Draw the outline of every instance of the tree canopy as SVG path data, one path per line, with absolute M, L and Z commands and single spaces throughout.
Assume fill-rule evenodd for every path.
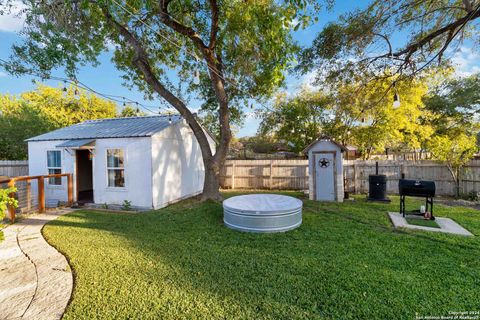
M 383 153 L 388 148 L 401 151 L 425 148 L 425 142 L 434 131 L 428 121 L 433 115 L 425 107 L 422 100 L 427 93 L 427 85 L 422 81 L 411 81 L 397 85 L 395 89 L 402 100 L 400 108 L 394 108 L 390 99 L 383 99 L 385 88 L 390 85 L 389 79 L 377 82 L 345 84 L 339 86 L 336 91 L 325 94 L 323 90 L 313 91 L 302 91 L 296 96 L 289 98 L 281 95 L 274 104 L 272 110 L 267 110 L 261 114 L 262 121 L 259 130 L 259 134 L 272 134 L 279 139 L 287 140 L 295 146 L 291 150 L 297 152 L 302 150 L 310 143 L 322 135 L 328 136 L 342 143 L 355 145 L 367 158 L 373 153 Z
M 480 129 L 480 125 L 478 117 L 480 112 L 480 74 L 476 74 L 469 77 L 442 81 L 432 89 L 432 93 L 425 98 L 424 101 L 427 109 L 436 115 L 432 122 L 434 130 L 432 137 L 428 142 L 427 147 L 435 159 L 445 162 L 449 169 L 452 176 L 456 183 L 456 192 L 458 197 L 460 189 L 459 183 L 460 181 L 461 168 L 470 161 L 474 154 L 478 152 L 478 137 Z
M 109 118 L 116 116 L 116 104 L 72 86 L 64 89 L 60 87 L 55 88 L 37 84 L 37 88 L 32 91 L 26 92 L 18 96 L 8 95 L 0 95 L 0 159 L 12 160 L 27 159 L 27 145 L 24 140 L 34 136 L 42 134 L 52 130 L 71 125 L 90 119 Z
M 259 135 L 264 136 L 273 135 L 277 141 L 281 140 L 288 141 L 291 147 L 291 151 L 298 152 L 302 151 L 306 146 L 320 135 L 322 131 L 328 131 L 327 127 L 330 122 L 330 115 L 334 113 L 330 98 L 317 91 L 302 90 L 299 94 L 294 97 L 287 97 L 284 93 L 277 96 L 271 109 L 265 109 L 259 113 L 261 121 L 258 131 Z
M 134 108 L 134 107 L 130 105 L 127 105 L 122 108 L 122 110 L 118 113 L 118 117 L 129 117 L 146 116 L 147 114 L 139 109 L 138 107 Z
M 435 121 L 437 129 L 436 133 L 440 134 L 444 134 L 448 131 L 455 128 L 462 127 L 470 132 L 474 132 L 478 129 L 477 125 L 480 113 L 480 74 L 475 74 L 469 77 L 448 79 L 439 83 L 433 87 L 429 96 L 425 97 L 425 103 L 428 109 L 438 115 Z
M 69 77 L 75 78 L 79 67 L 87 63 L 98 63 L 97 56 L 109 46 L 114 45 L 112 60 L 118 69 L 123 71 L 125 83 L 142 91 L 151 99 L 162 98 L 182 115 L 190 125 L 200 145 L 206 172 L 203 198 L 220 199 L 218 175 L 226 156 L 231 138 L 230 120 L 231 110 L 246 104 L 249 99 L 260 99 L 268 97 L 284 80 L 283 70 L 293 61 L 297 47 L 292 39 L 291 31 L 294 27 L 308 25 L 311 19 L 309 12 L 318 8 L 316 1 L 273 0 L 251 1 L 218 1 L 162 0 L 125 1 L 55 0 L 43 2 L 23 0 L 27 22 L 23 35 L 24 42 L 15 46 L 9 71 L 13 73 L 22 73 L 27 68 L 48 77 L 52 69 L 64 68 Z M 188 99 L 193 96 L 203 101 L 203 106 L 218 115 L 219 131 L 219 143 L 215 151 L 211 151 L 206 134 L 194 114 L 188 107 Z M 180 81 L 170 76 L 173 72 Z M 7 0 L 7 5 L 14 2 Z
M 392 1 L 372 0 L 366 8 L 351 11 L 343 15 L 336 21 L 330 23 L 319 32 L 312 44 L 303 51 L 299 68 L 301 72 L 319 71 L 318 76 L 335 81 L 357 81 L 361 79 L 369 81 L 387 76 L 393 81 L 401 81 L 415 76 L 437 63 L 443 65 L 444 56 L 467 42 L 474 45 L 480 40 L 477 20 L 480 16 L 480 0 L 452 0 L 430 1 L 404 0 Z M 389 85 L 388 90 L 393 88 Z

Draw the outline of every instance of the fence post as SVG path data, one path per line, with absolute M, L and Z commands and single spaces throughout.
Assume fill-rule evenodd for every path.
M 270 160 L 270 171 L 269 184 L 269 188 L 272 189 L 273 189 L 273 160 Z
M 45 202 L 44 183 L 44 177 L 42 176 L 41 175 L 38 179 L 38 199 L 39 213 L 44 213 L 45 211 Z
M 72 206 L 73 204 L 73 174 L 69 173 L 67 177 L 68 191 L 68 206 Z
M 9 217 L 11 221 L 11 222 L 15 222 L 16 216 L 15 208 L 14 206 L 10 206 L 8 207 Z M 8 187 L 11 188 L 15 187 L 15 180 L 13 177 L 8 183 Z M 11 198 L 15 198 L 15 192 L 13 192 L 9 194 L 10 199 Z
M 235 164 L 235 160 L 233 160 L 232 163 L 232 167 L 231 186 L 232 189 L 235 189 L 235 172 L 236 168 Z
M 353 184 L 354 192 L 356 195 L 357 191 L 357 165 L 355 160 L 354 159 L 353 170 Z
M 27 207 L 27 211 L 28 213 L 31 209 L 31 184 L 30 180 L 25 180 L 26 186 L 26 197 Z

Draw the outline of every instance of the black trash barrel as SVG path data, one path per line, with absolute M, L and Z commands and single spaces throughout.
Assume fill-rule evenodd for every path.
M 390 200 L 387 196 L 387 179 L 386 175 L 381 175 L 378 174 L 374 175 L 370 175 L 369 178 L 369 193 L 368 200 L 377 201 L 390 201 Z

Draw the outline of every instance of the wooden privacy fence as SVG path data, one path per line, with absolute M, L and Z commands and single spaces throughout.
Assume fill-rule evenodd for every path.
M 404 175 L 406 179 L 429 180 L 436 182 L 436 195 L 447 195 L 451 196 L 455 195 L 455 183 L 448 167 L 444 164 L 436 161 L 428 160 L 420 161 L 378 161 L 379 165 L 379 174 L 383 174 L 387 176 L 387 193 L 398 193 L 398 180 Z M 344 161 L 344 173 L 346 190 L 356 193 L 364 193 L 368 192 L 368 176 L 375 173 L 375 161 L 356 161 Z M 466 194 L 470 192 L 476 192 L 480 191 L 480 160 L 472 160 L 469 164 L 462 169 L 460 173 L 460 193 Z
M 20 176 L 24 176 L 28 175 L 28 161 L 24 160 L 0 160 L 0 176 L 6 176 L 11 177 Z
M 259 189 L 294 190 L 308 190 L 308 160 L 227 160 L 221 172 L 220 179 L 221 187 L 228 189 Z M 386 160 L 379 162 L 379 173 L 387 175 L 387 192 L 393 194 L 398 193 L 398 181 L 404 173 L 406 179 L 431 180 L 436 182 L 437 195 L 455 195 L 455 184 L 447 167 L 442 163 L 430 160 L 414 161 L 400 161 Z M 345 190 L 354 193 L 368 193 L 368 176 L 375 173 L 375 161 L 344 160 L 344 172 Z M 480 191 L 480 160 L 473 160 L 461 171 L 460 192 L 465 193 Z
M 301 190 L 308 189 L 308 160 L 227 160 L 220 174 L 220 183 L 222 188 L 239 189 L 276 189 Z
M 5 185 L 9 187 L 16 187 L 20 183 L 25 183 L 26 187 L 23 201 L 19 199 L 19 194 L 16 192 L 10 194 L 10 197 L 18 198 L 19 202 L 25 202 L 26 206 L 31 206 L 31 200 L 32 196 L 31 189 L 31 180 L 37 180 L 38 186 L 38 195 L 37 199 L 38 207 L 37 209 L 39 213 L 45 213 L 45 179 L 52 178 L 56 178 L 67 177 L 68 193 L 68 205 L 71 206 L 73 202 L 73 174 L 69 173 L 65 173 L 63 174 L 56 174 L 37 176 L 21 176 L 4 179 L 0 181 L 0 186 Z M 14 223 L 16 216 L 16 209 L 11 206 L 8 209 L 8 215 L 10 220 Z

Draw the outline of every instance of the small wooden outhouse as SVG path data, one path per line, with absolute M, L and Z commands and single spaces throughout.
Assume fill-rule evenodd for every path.
M 308 156 L 309 162 L 309 197 L 311 200 L 324 201 L 332 201 L 343 202 L 344 196 L 343 167 L 343 152 L 347 150 L 344 146 L 327 137 L 321 137 L 309 145 L 304 151 Z

